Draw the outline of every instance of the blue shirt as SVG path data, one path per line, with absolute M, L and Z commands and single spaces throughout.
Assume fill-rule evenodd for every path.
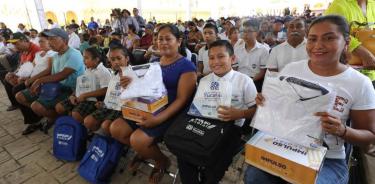
M 89 22 L 88 25 L 88 29 L 97 29 L 99 27 L 97 23 L 93 21 L 91 22 Z
M 52 74 L 55 74 L 60 72 L 66 68 L 70 68 L 74 70 L 74 72 L 65 79 L 59 82 L 64 86 L 69 87 L 73 90 L 75 89 L 77 77 L 83 74 L 85 69 L 85 68 L 82 55 L 81 55 L 80 51 L 77 50 L 69 47 L 67 51 L 63 54 L 62 55 L 56 54 L 53 58 Z
M 182 57 L 175 62 L 169 65 L 163 66 L 161 66 L 163 79 L 163 82 L 167 90 L 168 94 L 168 103 L 170 104 L 176 99 L 177 93 L 178 83 L 181 75 L 188 72 L 195 72 L 196 68 L 192 62 L 184 57 Z M 160 62 L 160 59 L 157 59 L 156 62 Z

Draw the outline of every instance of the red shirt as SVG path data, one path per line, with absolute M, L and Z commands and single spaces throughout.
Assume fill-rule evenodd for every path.
M 29 50 L 27 51 L 22 52 L 20 58 L 20 64 L 22 64 L 29 61 L 29 62 L 33 62 L 34 58 L 35 58 L 35 54 L 41 50 L 40 47 L 30 42 L 31 44 Z
M 148 47 L 149 47 L 153 44 L 152 43 L 153 36 L 151 35 L 145 34 L 147 35 L 142 36 L 142 38 L 140 40 L 140 46 L 141 48 L 145 48 L 147 51 Z

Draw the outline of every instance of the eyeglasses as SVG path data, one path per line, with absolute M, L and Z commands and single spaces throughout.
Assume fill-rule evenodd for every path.
M 294 77 L 290 77 L 280 76 L 280 78 L 279 78 L 281 81 L 285 79 L 292 88 L 296 94 L 300 97 L 299 101 L 305 101 L 320 97 L 320 96 L 325 95 L 329 93 L 329 91 L 323 87 L 311 82 L 300 79 Z M 321 95 L 314 96 L 310 97 L 303 97 L 296 89 L 293 84 L 310 89 L 320 91 L 321 93 Z

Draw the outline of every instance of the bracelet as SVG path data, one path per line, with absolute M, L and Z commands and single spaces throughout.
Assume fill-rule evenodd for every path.
M 347 130 L 347 126 L 345 125 L 344 125 L 345 126 L 344 133 L 338 137 L 340 137 L 343 138 L 346 134 Z

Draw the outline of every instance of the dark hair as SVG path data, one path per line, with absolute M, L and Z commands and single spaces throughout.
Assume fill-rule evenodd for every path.
M 130 17 L 131 15 L 130 11 L 126 10 L 128 9 L 123 9 L 121 13 L 122 13 L 126 12 Z
M 258 32 L 259 31 L 259 27 L 255 21 L 251 20 L 248 20 L 243 23 L 243 27 L 252 27 L 250 28 L 254 29 L 254 31 Z
M 210 44 L 209 49 L 209 53 L 210 51 L 210 49 L 216 47 L 220 47 L 222 46 L 226 48 L 226 50 L 230 56 L 233 56 L 234 55 L 234 51 L 233 47 L 230 43 L 229 41 L 225 40 L 218 40 L 214 41 L 214 42 Z
M 128 29 L 132 31 L 132 32 L 136 34 L 136 30 L 135 26 L 131 24 L 132 25 L 128 25 Z
M 83 33 L 82 35 L 82 39 L 85 41 L 89 41 L 90 37 L 91 36 L 87 33 Z
M 328 23 L 334 24 L 338 27 L 338 31 L 343 35 L 345 41 L 349 41 L 350 37 L 350 29 L 348 24 L 345 18 L 341 16 L 337 15 L 329 15 L 325 16 L 322 16 L 315 19 L 311 24 L 308 30 L 308 34 L 310 31 L 310 30 L 314 25 L 325 22 L 330 22 Z M 340 59 L 340 63 L 345 64 L 347 63 L 347 59 L 348 59 L 346 55 L 347 54 L 344 50 L 341 54 Z
M 177 40 L 182 39 L 183 39 L 183 35 L 175 25 L 171 24 L 164 24 L 159 28 L 158 33 L 159 34 L 161 30 L 165 29 L 169 29 L 169 30 L 174 36 Z M 183 45 L 182 42 L 179 48 L 178 52 L 185 57 L 187 56 L 186 52 L 186 48 L 184 43 Z
M 238 31 L 239 33 L 239 29 L 237 27 L 233 27 L 229 29 L 228 35 L 230 36 L 230 35 L 234 33 L 232 32 Z
M 35 29 L 30 29 L 29 32 L 33 31 L 37 33 L 38 35 L 38 31 Z
M 112 52 L 116 50 L 121 50 L 123 55 L 126 57 L 129 57 L 129 61 L 131 64 L 134 59 L 133 55 L 131 55 L 133 54 L 129 52 L 127 48 L 122 46 L 123 45 L 114 45 L 110 47 L 109 52 Z
M 90 47 L 84 50 L 84 52 L 86 52 L 90 53 L 90 54 L 93 60 L 94 59 L 98 59 L 100 64 L 100 62 L 101 62 L 103 58 L 102 59 L 102 55 L 100 51 L 95 47 Z
M 203 30 L 206 29 L 213 29 L 214 30 L 217 35 L 218 33 L 218 28 L 216 27 L 217 26 L 211 23 L 206 23 L 204 27 L 203 26 Z
M 92 37 L 90 37 L 88 41 L 88 43 L 90 46 L 94 44 L 98 44 L 98 39 L 94 36 Z

